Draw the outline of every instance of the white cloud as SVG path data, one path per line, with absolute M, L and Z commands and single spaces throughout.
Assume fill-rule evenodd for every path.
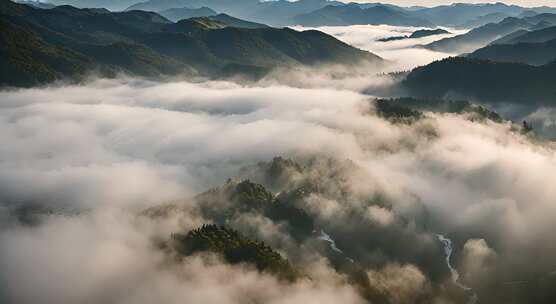
M 393 222 L 394 218 L 394 214 L 389 210 L 388 209 L 376 206 L 369 206 L 367 210 L 369 218 L 374 222 L 376 222 L 381 225 L 388 225 Z
M 297 88 L 267 83 L 244 86 L 227 82 L 190 83 L 181 81 L 163 83 L 121 79 L 95 81 L 90 84 L 1 92 L 0 135 L 5 144 L 0 149 L 0 198 L 5 206 L 32 203 L 89 211 L 79 216 L 70 217 L 52 216 L 40 227 L 3 229 L 0 235 L 1 280 L 17 286 L 8 295 L 19 302 L 95 302 L 127 303 L 141 298 L 171 303 L 181 300 L 233 301 L 240 295 L 273 303 L 292 303 L 330 300 L 357 303 L 362 299 L 326 266 L 310 267 L 311 271 L 324 271 L 322 281 L 283 286 L 269 278 L 223 265 L 192 261 L 176 272 L 161 267 L 159 254 L 150 247 L 153 234 L 167 235 L 172 227 L 156 228 L 140 225 L 122 215 L 121 209 L 135 208 L 189 196 L 223 182 L 236 174 L 239 167 L 279 155 L 304 157 L 322 155 L 341 160 L 350 159 L 364 171 L 347 180 L 362 194 L 379 194 L 393 204 L 391 209 L 373 207 L 366 209 L 370 218 L 386 226 L 414 202 L 423 203 L 430 217 L 427 229 L 474 235 L 485 240 L 497 254 L 496 267 L 508 269 L 512 274 L 539 273 L 554 265 L 556 253 L 553 238 L 556 159 L 553 147 L 511 131 L 510 124 L 470 121 L 461 116 L 429 114 L 427 118 L 412 124 L 392 124 L 372 114 L 369 97 L 350 90 L 317 86 Z M 313 197 L 307 204 L 325 220 L 344 219 L 365 204 L 357 200 L 347 204 Z M 396 297 L 407 297 L 429 284 L 422 271 L 410 265 L 386 273 L 401 273 L 399 280 L 412 283 Z M 239 224 L 257 220 L 257 226 L 269 228 L 265 237 L 281 237 L 280 229 L 260 219 L 237 219 Z M 186 218 L 179 227 L 192 228 L 200 219 Z M 231 286 L 224 286 L 218 273 L 229 274 Z M 383 277 L 380 270 L 370 269 L 369 278 Z M 397 280 L 383 286 L 384 291 L 399 287 Z M 536 255 L 538 263 L 531 265 L 527 259 Z M 275 290 L 259 293 L 269 286 L 277 286 Z M 277 238 L 277 244 L 286 244 L 289 240 Z M 356 225 L 348 220 L 334 224 Z M 369 254 L 384 255 L 378 251 Z
M 388 67 L 386 71 L 393 71 L 408 70 L 415 67 L 428 64 L 433 61 L 459 54 L 454 54 L 437 52 L 418 47 L 432 42 L 466 32 L 466 30 L 460 30 L 449 28 L 445 28 L 452 34 L 446 34 L 430 36 L 421 38 L 384 42 L 377 41 L 378 39 L 399 36 L 407 36 L 417 30 L 422 29 L 417 27 L 405 27 L 385 25 L 353 25 L 351 26 L 325 26 L 313 28 L 307 28 L 299 26 L 292 27 L 297 30 L 316 29 L 331 35 L 342 41 L 358 48 L 372 52 L 388 60 L 393 62 L 393 66 Z

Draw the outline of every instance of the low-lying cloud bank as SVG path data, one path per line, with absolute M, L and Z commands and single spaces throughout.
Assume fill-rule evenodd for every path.
M 387 71 L 392 71 L 409 70 L 418 66 L 425 65 L 433 61 L 442 59 L 451 56 L 459 55 L 432 51 L 419 47 L 425 45 L 438 40 L 467 32 L 462 30 L 447 28 L 450 34 L 435 35 L 426 37 L 383 42 L 379 41 L 379 39 L 401 36 L 409 36 L 415 31 L 422 29 L 417 27 L 407 27 L 384 25 L 354 25 L 350 26 L 326 26 L 313 28 L 298 26 L 292 27 L 297 30 L 302 30 L 315 29 L 331 35 L 342 41 L 358 48 L 372 52 L 388 60 L 392 61 L 393 65 Z
M 132 213 L 163 202 L 187 198 L 238 175 L 240 167 L 270 160 L 277 155 L 303 160 L 317 156 L 342 161 L 349 159 L 356 169 L 332 169 L 339 174 L 320 176 L 315 168 L 313 178 L 341 179 L 346 186 L 328 195 L 310 195 L 300 204 L 336 241 L 338 246 L 364 267 L 364 274 L 373 294 L 388 303 L 405 303 L 434 300 L 440 303 L 459 303 L 466 299 L 450 296 L 450 279 L 435 232 L 449 235 L 454 241 L 453 265 L 459 266 L 465 285 L 472 287 L 487 304 L 512 300 L 508 282 L 526 282 L 522 294 L 551 302 L 543 283 L 552 282 L 556 263 L 556 246 L 554 241 L 556 162 L 554 146 L 514 132 L 510 124 L 470 120 L 463 115 L 431 114 L 411 124 L 394 124 L 375 115 L 370 97 L 340 88 L 298 88 L 268 83 L 248 87 L 228 82 L 189 83 L 178 81 L 161 83 L 134 79 L 96 80 L 89 84 L 0 92 L 0 136 L 4 143 L 0 151 L 0 269 L 1 298 L 7 303 L 152 303 L 205 302 L 232 303 L 256 302 L 275 303 L 364 303 L 364 295 L 317 253 L 309 259 L 297 259 L 295 253 L 304 253 L 305 247 L 295 249 L 281 228 L 257 216 L 238 218 L 233 225 L 254 228 L 256 234 L 293 260 L 301 261 L 312 279 L 289 284 L 242 266 L 228 266 L 209 256 L 191 258 L 177 265 L 169 263 L 152 241 L 178 229 L 190 229 L 204 222 L 192 213 L 176 222 L 153 223 Z M 38 225 L 21 225 L 12 217 L 17 208 L 39 205 L 54 211 Z M 379 199 L 386 203 L 368 205 L 367 200 Z

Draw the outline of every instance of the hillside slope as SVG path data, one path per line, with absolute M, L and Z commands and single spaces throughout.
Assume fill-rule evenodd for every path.
M 4 43 L 0 47 L 2 54 L 1 67 L 4 72 L 0 81 L 0 86 L 30 86 L 63 78 L 78 79 L 91 71 L 107 76 L 120 72 L 150 77 L 183 73 L 188 75 L 197 74 L 212 77 L 230 76 L 238 73 L 251 77 L 259 77 L 272 68 L 299 65 L 338 64 L 358 64 L 362 62 L 380 64 L 384 61 L 378 56 L 352 47 L 326 34 L 316 31 L 299 32 L 289 29 L 277 29 L 245 21 L 225 15 L 187 19 L 174 23 L 156 13 L 141 11 L 131 11 L 115 13 L 96 9 L 79 9 L 69 6 L 59 6 L 48 10 L 38 9 L 4 0 L 0 0 L 0 36 Z M 235 26 L 242 26 L 250 28 L 239 28 Z
M 480 49 L 468 55 L 468 57 L 503 62 L 518 62 L 533 65 L 543 65 L 556 60 L 556 38 L 548 42 L 532 43 L 502 44 L 491 45 Z
M 414 69 L 401 84 L 411 96 L 426 98 L 440 98 L 449 97 L 459 98 L 464 97 L 490 103 L 508 102 L 529 105 L 556 105 L 556 62 L 539 67 L 516 63 L 503 63 L 458 57 L 454 57 L 432 63 L 426 66 Z
M 505 36 L 513 33 L 517 31 L 528 30 L 536 30 L 551 26 L 556 25 L 556 15 L 552 14 L 544 14 L 531 17 L 521 18 L 507 18 L 498 23 L 492 23 L 473 29 L 467 33 L 433 42 L 425 46 L 428 49 L 445 52 L 454 53 L 466 53 L 474 51 L 491 43 Z

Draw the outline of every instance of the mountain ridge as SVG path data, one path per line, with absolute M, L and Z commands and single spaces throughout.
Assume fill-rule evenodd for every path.
M 154 12 L 132 11 L 113 13 L 90 9 L 80 9 L 69 6 L 60 6 L 48 10 L 38 9 L 4 0 L 0 0 L 0 21 L 5 25 L 0 32 L 4 40 L 2 68 L 7 71 L 18 71 L 18 77 L 10 77 L 10 73 L 1 76 L 0 85 L 30 86 L 67 77 L 77 79 L 85 75 L 84 71 L 98 71 L 102 75 L 113 75 L 121 72 L 150 77 L 181 74 L 194 75 L 200 74 L 215 77 L 237 74 L 256 76 L 277 66 L 333 64 L 356 64 L 362 61 L 381 65 L 383 60 L 374 54 L 354 48 L 322 32 L 312 31 L 299 32 L 291 29 L 277 29 L 243 21 L 223 14 L 215 20 L 205 17 L 182 20 L 176 24 Z M 32 55 L 32 60 L 16 60 L 19 50 L 28 49 L 25 54 L 42 50 L 50 52 Z M 256 28 L 241 28 L 230 26 L 226 22 L 248 26 Z M 37 63 L 32 66 L 37 75 L 26 67 L 26 61 Z M 26 41 L 41 45 L 36 48 L 25 45 Z M 56 60 L 67 60 L 66 64 L 58 64 Z M 24 40 L 17 38 L 18 34 L 28 37 Z M 72 69 L 63 68 L 76 66 Z

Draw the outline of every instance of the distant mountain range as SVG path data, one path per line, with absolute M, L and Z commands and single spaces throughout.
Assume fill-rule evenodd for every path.
M 171 8 L 199 8 L 205 6 L 219 12 L 226 13 L 244 19 L 279 26 L 299 24 L 310 26 L 366 24 L 386 24 L 399 25 L 473 27 L 480 26 L 492 22 L 498 22 L 507 17 L 525 17 L 531 14 L 548 13 L 556 13 L 556 8 L 542 7 L 528 8 L 500 3 L 478 4 L 457 4 L 437 6 L 432 8 L 422 7 L 415 7 L 407 8 L 389 4 L 375 3 L 345 3 L 328 0 L 308 0 L 290 1 L 282 0 L 274 1 L 240 0 L 149 0 L 145 2 L 130 6 L 127 10 L 136 9 L 155 11 L 159 11 Z
M 237 13 L 242 11 L 250 7 L 256 6 L 259 2 L 258 0 L 238 0 L 234 1 L 224 0 L 149 0 L 145 1 L 135 1 L 136 3 L 126 8 L 125 11 L 136 10 L 152 11 L 155 12 L 162 11 L 174 8 L 188 8 L 190 9 L 206 7 L 219 12 L 225 12 L 234 15 L 239 16 Z
M 534 65 L 543 65 L 556 60 L 556 26 L 534 31 L 520 30 L 510 34 L 494 42 L 490 45 L 479 49 L 467 56 L 471 58 L 486 59 L 494 61 L 507 62 L 519 62 Z
M 433 42 L 424 47 L 432 50 L 453 53 L 465 53 L 474 51 L 491 43 L 507 35 L 520 31 L 537 30 L 556 25 L 556 14 L 550 14 L 546 13 L 533 16 L 534 17 L 517 18 L 513 17 L 507 18 L 498 23 L 491 23 L 474 29 L 464 34 L 453 37 L 447 38 Z
M 141 1 L 142 0 L 48 0 L 47 2 L 51 3 L 55 5 L 69 5 L 80 8 L 104 8 L 108 9 L 112 11 L 120 11 L 124 9 Z
M 434 25 L 425 19 L 413 16 L 413 14 L 384 5 L 377 5 L 365 7 L 357 4 L 349 4 L 347 5 L 331 5 L 306 14 L 302 14 L 294 17 L 293 22 L 300 25 L 307 26 L 320 26 L 324 25 L 331 26 L 335 26 L 361 24 L 384 24 L 402 26 L 417 26 L 430 27 Z
M 17 3 L 29 5 L 35 7 L 35 8 L 48 9 L 54 8 L 56 5 L 46 2 L 33 1 L 23 0 L 19 0 L 21 1 L 16 1 Z
M 473 4 L 464 4 L 460 3 L 430 7 L 402 7 L 390 4 L 374 3 L 346 3 L 330 0 L 306 0 L 290 1 L 284 0 L 270 1 L 248 0 L 101 0 L 49 0 L 56 5 L 67 4 L 83 8 L 87 7 L 106 8 L 113 10 L 141 10 L 157 12 L 173 9 L 197 9 L 205 7 L 217 12 L 252 21 L 278 26 L 301 24 L 316 26 L 327 25 L 374 24 L 378 23 L 425 26 L 443 26 L 473 28 L 494 22 L 499 22 L 508 17 L 526 17 L 541 13 L 556 13 L 556 8 L 546 7 L 537 7 L 529 8 L 501 3 Z M 338 11 L 330 8 L 326 6 L 338 7 Z
M 525 11 L 523 7 L 512 5 L 508 5 L 498 2 L 500 3 L 474 4 L 470 4 L 458 3 L 450 5 L 445 5 L 429 8 L 420 9 L 414 12 L 415 15 L 426 19 L 435 24 L 449 26 L 459 26 L 466 23 L 491 14 L 503 14 L 507 16 L 516 16 Z
M 187 8 L 172 8 L 157 12 L 162 16 L 172 21 L 176 22 L 183 19 L 187 19 L 195 17 L 204 17 L 213 16 L 218 14 L 217 12 L 207 7 L 195 8 Z
M 470 29 L 482 26 L 491 23 L 497 23 L 511 16 L 505 13 L 495 12 L 497 13 L 491 13 L 486 15 L 482 15 L 455 26 L 455 27 L 462 28 L 466 28 Z
M 0 85 L 30 86 L 64 78 L 78 78 L 91 72 L 109 76 L 121 72 L 144 76 L 172 75 L 181 73 L 219 77 L 242 74 L 252 77 L 260 76 L 276 66 L 311 65 L 331 63 L 356 64 L 362 61 L 380 65 L 384 61 L 376 55 L 352 47 L 326 34 L 316 31 L 299 32 L 291 29 L 278 29 L 255 24 L 224 15 L 187 19 L 174 23 L 156 13 L 140 11 L 133 11 L 114 13 L 100 9 L 79 9 L 69 6 L 61 6 L 51 9 L 39 9 L 5 0 L 0 0 Z
M 302 0 L 293 2 L 284 0 L 273 1 L 245 0 L 150 0 L 129 6 L 126 10 L 134 10 L 161 11 L 173 8 L 193 8 L 208 7 L 216 11 L 221 12 L 244 19 L 252 21 L 261 22 L 272 25 L 285 25 L 290 24 L 293 17 L 297 15 L 313 11 L 329 5 L 340 5 L 344 3 L 334 1 L 322 0 Z

